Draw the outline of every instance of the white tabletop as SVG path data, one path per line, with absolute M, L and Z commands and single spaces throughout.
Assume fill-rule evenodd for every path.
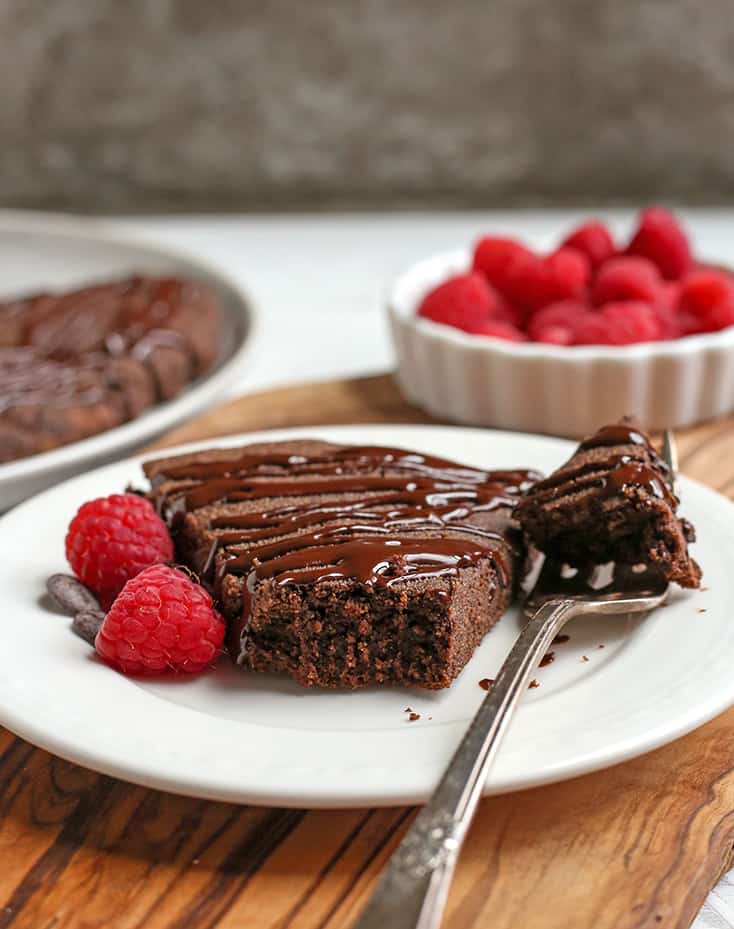
M 391 365 L 392 356 L 381 298 L 390 279 L 412 260 L 470 242 L 480 233 L 489 230 L 516 234 L 544 249 L 557 242 L 559 233 L 586 215 L 577 210 L 503 213 L 413 213 L 409 214 L 153 217 L 118 220 L 120 224 L 146 238 L 193 252 L 225 270 L 247 288 L 261 313 L 259 341 L 231 392 L 235 394 L 290 383 L 383 371 Z M 684 220 L 695 235 L 697 249 L 709 259 L 734 264 L 734 210 L 683 211 Z M 734 929 L 734 872 L 729 872 L 710 895 L 693 929 Z M 621 211 L 607 211 L 602 214 L 621 233 L 629 227 L 631 214 Z

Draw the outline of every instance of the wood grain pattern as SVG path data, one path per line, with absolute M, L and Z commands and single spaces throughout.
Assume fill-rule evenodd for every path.
M 415 813 L 411 810 L 300 811 L 250 808 L 184 798 L 129 785 L 61 761 L 0 730 L 0 929 L 317 929 L 346 929 L 360 910 L 381 868 Z M 722 870 L 731 863 L 734 840 L 734 709 L 685 738 L 637 760 L 573 781 L 483 801 L 460 862 L 445 921 L 446 929 L 650 929 L 687 927 Z M 168 434 L 158 447 L 234 432 L 306 424 L 353 422 L 426 422 L 431 420 L 402 401 L 389 376 L 281 389 L 233 401 Z M 682 469 L 725 493 L 734 494 L 734 427 L 730 419 L 697 427 L 680 436 Z

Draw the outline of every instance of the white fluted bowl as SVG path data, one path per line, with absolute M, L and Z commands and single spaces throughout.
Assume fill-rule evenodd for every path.
M 668 341 L 619 347 L 603 346 L 567 347 L 536 343 L 515 343 L 491 337 L 478 336 L 416 316 L 424 295 L 451 275 L 468 270 L 472 262 L 469 250 L 454 250 L 415 263 L 397 278 L 388 295 L 388 310 L 397 356 L 398 382 L 407 399 L 436 416 L 468 424 L 579 437 L 625 414 L 634 414 L 649 428 L 682 427 L 734 411 L 734 327 L 717 332 Z

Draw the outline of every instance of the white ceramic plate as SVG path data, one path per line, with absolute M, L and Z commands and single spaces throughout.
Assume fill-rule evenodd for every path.
M 254 324 L 254 313 L 251 302 L 231 280 L 196 259 L 177 253 L 160 250 L 134 238 L 111 233 L 104 222 L 82 218 L 0 212 L 0 299 L 45 289 L 63 289 L 133 273 L 174 273 L 192 276 L 209 283 L 219 295 L 224 309 L 223 346 L 215 366 L 173 400 L 153 407 L 135 420 L 87 439 L 31 457 L 0 465 L 0 512 L 44 488 L 86 468 L 112 460 L 150 441 L 153 437 L 208 406 L 242 368 L 245 353 L 251 347 Z
M 302 689 L 285 679 L 237 671 L 223 658 L 216 671 L 195 678 L 150 682 L 128 679 L 100 663 L 86 644 L 70 633 L 69 619 L 49 611 L 42 602 L 45 578 L 64 568 L 63 539 L 66 525 L 79 503 L 142 479 L 138 459 L 129 459 L 78 477 L 21 505 L 0 520 L 0 722 L 28 740 L 75 762 L 131 781 L 191 795 L 262 804 L 323 807 L 422 802 L 430 792 L 484 694 L 477 682 L 495 675 L 518 630 L 519 612 L 514 608 L 496 625 L 452 688 L 438 693 L 393 688 L 335 692 Z M 734 506 L 712 491 L 685 479 L 682 484 L 685 514 L 700 528 L 696 554 L 704 567 L 706 592 L 676 593 L 670 605 L 642 619 L 577 620 L 566 628 L 571 641 L 555 646 L 555 662 L 537 671 L 538 686 L 524 698 L 486 787 L 489 793 L 517 789 L 582 774 L 646 752 L 696 727 L 734 702 L 734 626 L 730 614 L 734 595 Z M 548 471 L 564 460 L 572 445 L 557 439 L 460 428 L 413 426 L 356 426 L 289 430 L 235 437 L 208 445 L 312 435 L 341 442 L 391 444 L 451 457 L 481 467 L 529 466 Z M 407 722 L 406 706 L 420 714 L 420 721 Z

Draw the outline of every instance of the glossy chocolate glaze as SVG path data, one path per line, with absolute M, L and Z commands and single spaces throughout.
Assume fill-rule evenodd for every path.
M 569 467 L 565 467 L 541 482 L 539 492 L 567 483 L 577 492 L 589 486 L 602 484 L 606 496 L 611 497 L 633 486 L 643 487 L 652 495 L 666 502 L 674 509 L 679 505 L 669 483 L 667 465 L 659 455 L 646 436 L 633 427 L 622 422 L 604 427 L 595 434 L 584 439 L 578 447 L 578 451 L 590 451 L 596 449 L 636 446 L 644 449 L 652 464 L 647 463 L 628 454 L 616 452 Z
M 579 447 L 584 450 L 612 446 L 636 445 L 644 447 L 652 461 L 652 466 L 626 455 L 614 455 L 606 462 L 612 469 L 604 479 L 608 495 L 612 496 L 630 486 L 644 487 L 650 494 L 666 502 L 675 510 L 678 502 L 668 483 L 668 467 L 651 444 L 646 436 L 624 422 L 604 427 L 594 435 L 584 440 Z
M 275 452 L 264 454 L 248 452 L 245 448 L 235 457 L 219 457 L 206 461 L 197 460 L 166 466 L 165 477 L 169 480 L 199 480 L 247 474 L 262 468 L 287 468 L 290 474 L 318 467 L 318 474 L 343 474 L 347 468 L 350 474 L 359 469 L 374 469 L 375 467 L 405 469 L 437 479 L 475 483 L 485 482 L 489 474 L 496 480 L 509 484 L 531 474 L 531 479 L 538 477 L 534 472 L 513 470 L 489 472 L 464 466 L 440 457 L 420 454 L 387 446 L 349 446 L 319 455 L 307 456 Z
M 589 449 L 607 446 L 630 445 L 638 445 L 654 451 L 647 437 L 642 433 L 631 426 L 624 423 L 615 423 L 603 427 L 596 433 L 583 440 L 579 445 L 579 449 Z
M 674 510 L 678 502 L 666 482 L 661 477 L 659 472 L 642 463 L 622 456 L 622 460 L 609 474 L 606 479 L 606 488 L 608 495 L 612 496 L 628 487 L 634 486 L 643 487 L 652 495 L 667 502 Z
M 510 575 L 509 543 L 505 535 L 466 522 L 475 514 L 513 508 L 520 496 L 538 476 L 530 471 L 485 471 L 467 468 L 442 458 L 419 455 L 391 447 L 367 446 L 331 450 L 308 456 L 275 453 L 253 454 L 245 450 L 233 458 L 166 465 L 153 481 L 161 487 L 174 480 L 185 484 L 164 490 L 163 512 L 175 520 L 177 512 L 214 504 L 293 497 L 366 495 L 353 501 L 298 502 L 256 512 L 212 515 L 209 527 L 218 531 L 218 572 L 211 580 L 217 593 L 228 573 L 246 577 L 243 616 L 235 635 L 241 639 L 251 619 L 252 595 L 258 580 L 272 580 L 278 585 L 311 584 L 334 579 L 351 579 L 368 586 L 390 586 L 405 579 L 456 575 L 460 569 L 489 558 L 496 567 L 497 583 L 505 585 Z M 212 548 L 204 571 L 211 570 L 215 560 Z

